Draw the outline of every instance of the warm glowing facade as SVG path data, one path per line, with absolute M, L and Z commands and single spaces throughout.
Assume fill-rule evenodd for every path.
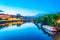
M 2 20 L 10 18 L 11 16 L 7 14 L 0 14 L 0 19 L 2 19 Z
M 58 23 L 60 23 L 60 19 L 59 19 L 55 21 Z

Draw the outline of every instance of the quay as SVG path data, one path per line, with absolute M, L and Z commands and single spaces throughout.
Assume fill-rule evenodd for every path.
M 20 24 L 18 25 L 24 24 L 24 22 L 20 20 L 0 20 L 0 27 L 8 26 L 8 27 L 12 25 L 13 24 Z

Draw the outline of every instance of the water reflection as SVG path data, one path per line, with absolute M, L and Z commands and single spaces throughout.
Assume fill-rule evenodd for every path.
M 21 25 L 17 24 L 13 24 L 9 23 L 11 25 L 8 27 L 19 26 L 15 28 L 17 29 L 15 30 L 16 29 L 12 30 L 11 31 L 12 28 L 9 29 L 9 28 L 5 30 L 2 32 L 0 32 L 0 39 L 16 39 L 19 40 L 17 39 L 24 40 L 31 40 L 29 39 L 34 40 L 39 40 L 37 39 L 41 40 L 45 40 L 43 39 L 49 40 L 47 39 L 51 40 L 51 37 L 47 35 L 47 33 L 43 31 L 45 30 L 39 29 L 34 25 L 36 24 L 30 23 L 25 23 Z M 21 28 L 24 27 L 26 28 Z M 9 31 L 6 31 L 7 30 Z M 3 35 L 3 36 L 2 37 L 2 35 Z M 8 37 L 8 35 L 9 35 L 9 36 Z M 8 38 L 6 38 L 6 37 L 7 37 Z
M 53 35 L 51 34 L 50 34 L 47 32 L 42 28 L 42 32 L 43 31 L 45 35 L 46 33 L 49 37 Z
M 12 27 L 12 26 L 17 25 L 17 27 L 20 27 L 22 25 L 26 23 L 22 23 L 20 22 L 20 24 L 16 23 L 16 22 L 5 23 L 5 24 L 0 26 L 0 29 L 5 28 L 5 27 Z M 53 36 L 44 30 L 42 27 L 41 30 L 43 31 L 44 34 L 47 34 L 48 36 Z M 30 22 L 27 22 L 27 23 L 30 23 Z M 40 30 L 40 29 L 39 30 Z

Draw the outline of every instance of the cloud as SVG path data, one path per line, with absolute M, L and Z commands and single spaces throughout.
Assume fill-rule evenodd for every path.
M 41 11 L 35 10 L 31 10 L 23 8 L 13 7 L 6 6 L 2 5 L 0 5 L 0 10 L 3 10 L 5 12 L 3 13 L 10 14 L 14 14 L 15 15 L 19 13 L 20 14 L 24 16 L 32 16 L 36 15 L 40 13 L 44 13 Z

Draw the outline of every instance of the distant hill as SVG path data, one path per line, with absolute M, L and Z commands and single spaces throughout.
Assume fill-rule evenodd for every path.
M 37 14 L 39 15 L 31 16 L 24 16 L 24 18 L 38 18 L 40 16 L 46 15 L 44 14 Z
M 40 16 L 44 16 L 46 14 L 41 13 L 43 14 L 38 14 L 32 17 L 37 18 Z
M 47 14 L 57 14 L 55 13 L 42 13 L 38 14 L 32 17 L 37 18 L 40 16 L 43 16 Z
M 0 10 L 0 12 L 5 12 L 1 10 Z

